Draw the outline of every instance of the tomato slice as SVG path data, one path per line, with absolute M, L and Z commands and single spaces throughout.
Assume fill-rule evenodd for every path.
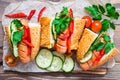
M 83 16 L 82 20 L 83 19 L 85 19 L 86 23 L 85 21 L 85 27 L 89 27 L 87 28 L 91 27 L 92 21 L 91 17 L 89 16 Z
M 98 20 L 96 20 L 92 23 L 91 27 L 92 31 L 97 32 L 99 32 L 100 31 L 102 27 L 102 23 Z

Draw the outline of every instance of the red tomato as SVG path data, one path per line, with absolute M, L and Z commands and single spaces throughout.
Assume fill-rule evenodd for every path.
M 83 16 L 83 18 L 81 18 L 86 20 L 85 27 L 90 27 L 92 23 L 92 21 L 91 17 L 87 16 Z
M 96 20 L 92 23 L 91 27 L 92 31 L 97 32 L 99 32 L 100 31 L 102 27 L 102 23 L 98 20 Z

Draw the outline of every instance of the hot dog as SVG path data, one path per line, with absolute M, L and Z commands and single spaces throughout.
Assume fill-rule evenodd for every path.
M 11 22 L 10 26 L 6 26 L 5 29 L 8 42 L 10 47 L 12 51 L 14 56 L 16 57 L 20 57 L 18 58 L 22 61 L 20 62 L 27 63 L 31 61 L 29 60 L 33 60 L 37 54 L 40 46 L 39 43 L 40 45 L 40 26 L 39 24 L 31 23 L 27 23 L 29 22 L 25 19 L 17 20 L 19 19 L 15 19 Z
M 103 32 L 99 34 L 99 35 L 86 28 L 84 31 L 83 35 L 79 43 L 79 48 L 78 48 L 76 56 L 77 60 L 78 63 L 83 70 L 88 70 L 93 69 L 97 67 L 98 67 L 106 62 L 112 58 L 117 54 L 119 53 L 119 50 L 115 48 L 114 44 L 111 39 L 108 33 L 107 32 Z

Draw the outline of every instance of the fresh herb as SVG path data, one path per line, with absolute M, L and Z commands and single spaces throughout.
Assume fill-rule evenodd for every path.
M 23 25 L 22 24 L 20 21 L 21 20 L 15 19 L 12 21 L 18 29 L 19 28 Z
M 111 40 L 110 36 L 109 36 L 105 34 L 103 35 L 104 41 L 109 42 Z
M 20 40 L 21 41 L 24 31 L 23 29 L 18 31 L 17 31 L 13 33 L 13 44 L 17 44 Z
M 67 14 L 68 14 L 68 8 L 67 7 L 63 7 L 63 10 L 61 11 L 61 15 L 63 15 L 63 16 Z
M 113 47 L 114 49 L 114 43 L 110 42 L 106 44 L 105 47 L 105 54 L 106 54 L 110 52 Z
M 102 22 L 102 27 L 101 32 L 107 31 L 109 28 L 113 28 L 111 29 L 115 30 L 115 25 L 110 21 L 114 19 L 117 20 L 118 20 L 120 14 L 116 11 L 115 7 L 110 4 L 111 3 L 107 3 L 104 5 L 99 5 L 101 4 L 97 5 L 94 5 L 86 7 L 85 6 L 85 10 L 87 10 L 93 18 L 93 19 L 97 20 L 101 20 Z M 106 19 L 104 16 L 104 19 L 102 19 L 104 15 L 105 17 L 106 15 Z
M 94 18 L 93 19 L 101 20 L 102 19 L 102 15 L 98 9 L 97 5 L 91 5 L 93 6 L 85 7 L 85 8 L 88 12 L 89 10 L 90 15 Z
M 103 6 L 99 5 L 100 12 L 103 14 L 105 13 L 105 10 Z
M 67 7 L 63 7 L 62 11 L 60 13 L 56 13 L 55 18 L 52 23 L 53 26 L 54 24 L 55 28 L 54 28 L 58 36 L 60 33 L 60 32 L 64 32 L 68 26 L 70 22 L 70 20 L 73 18 L 71 18 Z M 53 33 L 53 35 L 54 35 L 54 34 Z
M 100 41 L 95 42 L 92 46 L 90 50 L 94 50 L 99 51 L 104 47 L 105 43 L 104 43 L 99 40 Z
M 109 28 L 110 24 L 110 20 L 104 19 L 102 22 L 102 27 L 101 32 L 107 31 Z
M 110 36 L 104 33 L 101 33 L 99 38 L 94 42 L 90 48 L 91 51 L 95 50 L 98 51 L 102 50 L 102 48 L 105 48 L 105 53 L 107 54 L 113 47 L 114 49 L 114 43 L 110 42 L 111 40 Z M 100 38 L 102 37 L 102 39 L 103 37 L 102 42 Z M 103 40 L 104 40 L 104 41 L 103 42 Z

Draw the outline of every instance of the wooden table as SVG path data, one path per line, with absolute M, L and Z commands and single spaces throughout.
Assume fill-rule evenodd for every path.
M 50 79 L 54 80 L 52 79 L 56 80 L 57 79 L 62 80 L 66 79 L 64 80 L 76 80 L 74 79 L 80 80 L 80 79 L 84 80 L 88 79 L 89 80 L 97 80 L 95 79 L 102 80 L 100 79 L 109 80 L 119 80 L 120 78 L 120 55 L 117 55 L 115 58 L 116 62 L 117 62 L 115 66 L 111 69 L 98 69 L 95 71 L 90 71 L 84 72 L 82 71 L 78 73 L 21 73 L 17 72 L 3 71 L 2 60 L 3 49 L 2 51 L 3 44 L 3 40 L 4 34 L 2 27 L 1 21 L 1 17 L 5 7 L 10 3 L 12 2 L 19 1 L 23 1 L 21 0 L 0 0 L 0 80 L 48 80 Z M 113 22 L 115 23 L 117 27 L 115 31 L 115 34 L 114 39 L 116 47 L 120 50 L 120 18 L 117 22 Z M 111 0 L 112 2 L 119 12 L 120 12 L 120 0 Z M 107 74 L 105 75 L 101 75 L 104 74 L 107 72 Z M 91 73 L 93 74 L 88 74 Z M 93 75 L 96 74 L 98 75 Z

